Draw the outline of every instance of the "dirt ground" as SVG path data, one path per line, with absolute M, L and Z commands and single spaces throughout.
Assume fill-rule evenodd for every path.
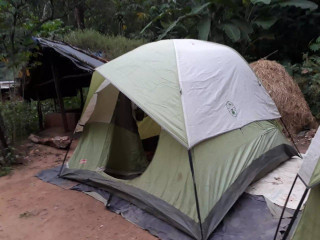
M 99 239 L 108 240 L 128 240 L 132 239 L 147 240 L 155 240 L 155 237 L 114 213 L 107 211 L 102 203 L 83 193 L 64 189 L 42 181 L 33 176 L 39 171 L 61 165 L 65 151 L 41 145 L 26 143 L 23 145 L 22 150 L 27 157 L 23 159 L 22 164 L 16 166 L 12 172 L 8 175 L 0 178 L 0 240 L 65 240 L 95 240 Z M 316 130 L 308 132 L 295 136 L 295 140 L 301 152 L 305 152 Z M 41 136 L 54 135 L 60 134 L 59 130 L 54 129 L 50 132 L 43 132 Z M 70 156 L 76 146 L 77 142 L 75 140 L 71 147 Z
M 105 209 L 102 203 L 83 193 L 71 190 L 66 190 L 51 184 L 43 182 L 34 176 L 38 172 L 43 169 L 47 169 L 61 164 L 65 151 L 41 145 L 25 144 L 25 151 L 29 156 L 24 159 L 24 163 L 16 167 L 9 175 L 0 178 L 0 240 L 58 240 L 95 240 L 99 239 L 108 240 L 128 240 L 132 239 L 147 240 L 152 240 L 156 239 L 152 235 L 129 222 L 120 216 Z

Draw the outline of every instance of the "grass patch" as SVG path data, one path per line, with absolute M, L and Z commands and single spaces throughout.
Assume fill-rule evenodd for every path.
M 146 40 L 140 39 L 129 39 L 122 36 L 111 36 L 102 34 L 97 31 L 89 29 L 83 31 L 79 30 L 71 32 L 64 36 L 62 40 L 72 45 L 80 48 L 87 51 L 96 52 L 101 51 L 105 54 L 104 59 L 111 60 L 146 43 Z
M 7 166 L 3 166 L 5 167 L 0 167 L 0 177 L 5 176 L 11 172 L 12 168 L 13 167 Z

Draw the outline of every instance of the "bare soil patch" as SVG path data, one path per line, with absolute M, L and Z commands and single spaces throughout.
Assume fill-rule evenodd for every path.
M 152 240 L 156 239 L 152 235 L 129 222 L 117 214 L 107 211 L 102 203 L 85 194 L 76 191 L 66 190 L 44 182 L 33 176 L 43 169 L 47 169 L 61 164 L 65 151 L 56 149 L 48 146 L 39 145 L 25 144 L 24 151 L 28 154 L 22 164 L 18 166 L 7 176 L 0 178 L 0 239 L 7 240 L 74 240 L 94 240 L 98 239 L 109 240 L 127 240 L 131 239 L 148 240 Z

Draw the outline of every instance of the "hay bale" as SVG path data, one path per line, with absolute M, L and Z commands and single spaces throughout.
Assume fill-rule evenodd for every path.
M 318 124 L 315 119 L 311 112 L 309 107 L 298 85 L 297 84 L 286 71 L 284 67 L 278 63 L 274 61 L 264 60 L 260 60 L 250 64 L 251 67 L 256 74 L 261 80 L 264 86 L 274 101 L 281 115 L 284 122 L 291 133 L 295 134 L 307 128 L 316 128 Z

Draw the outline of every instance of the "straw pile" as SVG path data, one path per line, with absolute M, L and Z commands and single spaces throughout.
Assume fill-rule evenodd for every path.
M 288 129 L 291 133 L 295 134 L 307 128 L 317 128 L 317 123 L 311 112 L 309 107 L 298 85 L 293 80 L 289 74 L 288 74 L 283 66 L 274 61 L 264 60 L 260 60 L 250 64 L 251 67 L 262 82 L 264 86 L 274 101 L 281 115 L 284 122 Z

